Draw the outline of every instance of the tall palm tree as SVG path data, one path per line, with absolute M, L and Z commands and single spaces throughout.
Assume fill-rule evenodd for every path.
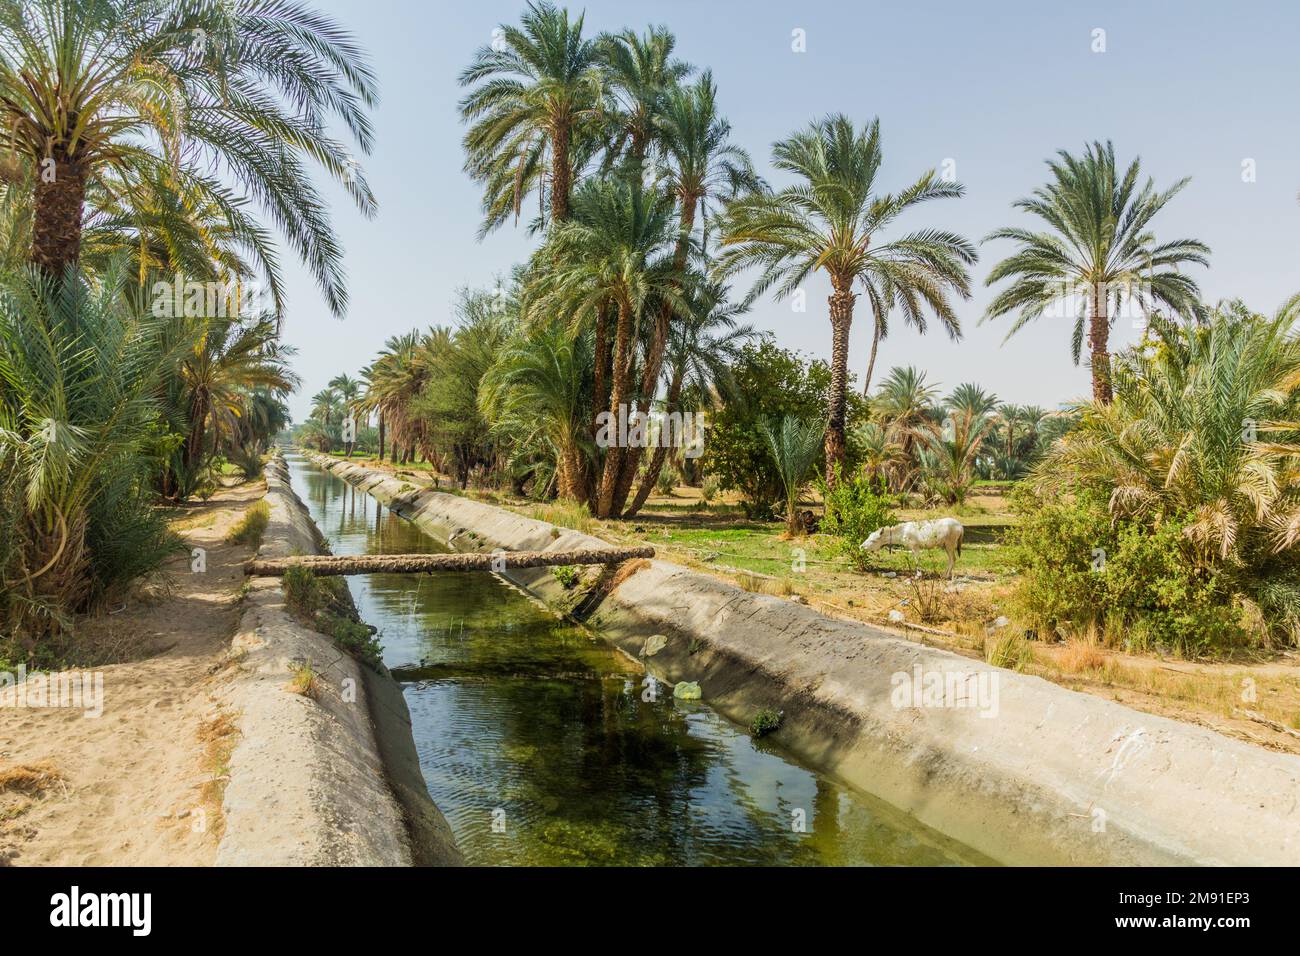
M 908 313 L 919 315 L 926 307 L 939 316 L 952 336 L 959 334 L 959 322 L 949 302 L 950 291 L 969 298 L 969 278 L 966 267 L 976 261 L 976 250 L 958 234 L 935 230 L 916 231 L 888 242 L 877 242 L 879 234 L 907 210 L 925 201 L 962 196 L 963 186 L 939 179 L 932 169 L 898 195 L 875 193 L 876 179 L 882 159 L 878 119 L 859 132 L 844 115 L 833 115 L 773 146 L 773 165 L 802 181 L 777 193 L 764 192 L 732 202 L 723 217 L 721 269 L 730 272 L 757 265 L 762 271 L 750 299 L 776 285 L 778 297 L 789 295 L 819 269 L 828 273 L 833 291 L 829 301 L 832 330 L 831 382 L 825 453 L 828 479 L 841 470 L 846 451 L 845 435 L 849 337 L 856 298 L 855 283 L 874 297 L 890 292 Z
M 1057 160 L 1047 160 L 1052 180 L 1012 206 L 1046 221 L 1049 231 L 1009 228 L 996 230 L 985 240 L 1006 239 L 1018 244 L 1017 252 L 993 266 L 986 283 L 990 286 L 1006 278 L 1013 281 L 990 302 L 983 321 L 1019 310 L 1008 334 L 1008 338 L 1053 305 L 1066 306 L 1075 299 L 1072 356 L 1078 365 L 1086 335 L 1089 346 L 1094 400 L 1107 405 L 1114 395 L 1110 379 L 1109 334 L 1118 310 L 1126 301 L 1131 307 L 1148 309 L 1160 304 L 1188 317 L 1197 311 L 1199 294 L 1196 283 L 1177 269 L 1184 264 L 1208 265 L 1209 246 L 1193 239 L 1181 239 L 1158 243 L 1149 228 L 1154 216 L 1191 181 L 1184 177 L 1163 193 L 1157 191 L 1150 176 L 1139 189 L 1140 159 L 1134 159 L 1122 175 L 1117 168 L 1113 143 L 1088 145 L 1080 158 L 1059 150 Z
M 708 71 L 691 85 L 674 87 L 667 95 L 656 124 L 656 138 L 663 156 L 659 171 L 660 180 L 677 202 L 678 234 L 672 262 L 681 282 L 685 282 L 693 248 L 692 235 L 698 217 L 706 224 L 708 204 L 762 188 L 763 182 L 754 171 L 747 152 L 730 141 L 731 125 L 717 112 L 716 87 Z M 654 398 L 674 317 L 672 307 L 665 301 L 657 311 L 642 370 L 639 392 L 642 409 L 646 411 Z M 636 477 L 643 450 L 635 447 L 627 453 L 616 497 L 623 501 Z M 706 251 L 708 229 L 702 229 L 703 238 L 696 248 Z
M 689 294 L 687 311 L 682 320 L 673 327 L 666 358 L 668 386 L 662 410 L 669 414 L 681 411 L 683 393 L 688 391 L 702 398 L 709 395 L 728 396 L 730 392 L 731 369 L 739 359 L 742 346 L 756 334 L 751 325 L 736 325 L 736 320 L 747 308 L 742 304 L 728 302 L 729 288 L 721 283 L 697 283 Z M 655 448 L 634 498 L 623 515 L 630 518 L 638 513 L 653 490 L 668 454 L 668 448 L 662 442 Z
M 345 146 L 325 132 L 331 120 L 339 119 L 363 152 L 370 152 L 372 136 L 366 109 L 375 103 L 375 78 L 353 38 L 331 20 L 292 0 L 0 0 L 0 153 L 17 152 L 41 172 L 34 185 L 31 260 L 48 274 L 59 278 L 80 255 L 86 194 L 116 175 L 129 191 L 148 192 L 169 177 L 184 191 L 200 190 L 207 199 L 233 209 L 241 200 L 228 195 L 208 170 L 220 171 L 262 206 L 312 271 L 332 310 L 341 315 L 347 303 L 340 249 L 322 198 L 313 186 L 304 161 L 309 156 L 344 187 L 367 216 L 374 212 L 374 198 Z
M 599 322 L 608 309 L 616 315 L 611 355 L 612 370 L 608 412 L 615 423 L 628 413 L 635 357 L 636 330 L 648 308 L 666 303 L 675 309 L 684 308 L 673 259 L 674 228 L 672 199 L 645 188 L 638 177 L 587 181 L 574 193 L 573 219 L 558 225 L 536 258 L 540 267 L 533 280 L 531 314 L 568 315 L 580 322 Z M 619 516 L 623 502 L 614 498 L 626 450 L 615 444 L 606 448 L 601 479 L 595 494 L 595 511 L 599 517 Z
M 644 166 L 648 153 L 658 145 L 656 131 L 667 101 L 679 82 L 690 74 L 692 67 L 672 56 L 677 40 L 665 26 L 654 26 L 641 35 L 629 30 L 601 37 L 599 44 L 599 58 L 614 101 L 612 120 L 615 129 L 609 151 L 611 158 L 626 157 L 637 169 Z
M 517 219 L 524 197 L 535 190 L 552 223 L 569 219 L 571 191 L 580 160 L 590 153 L 604 117 L 604 97 L 595 41 L 582 37 L 584 16 L 571 20 L 568 12 L 544 1 L 530 2 L 519 27 L 502 25 L 499 43 L 482 47 L 460 77 L 461 86 L 475 86 L 460 102 L 462 119 L 472 124 L 465 136 L 466 171 L 485 187 L 481 236 L 500 226 L 512 213 Z

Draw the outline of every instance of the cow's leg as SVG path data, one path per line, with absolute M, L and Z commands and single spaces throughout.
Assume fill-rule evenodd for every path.
M 948 577 L 949 581 L 953 581 L 954 576 L 956 555 L 955 557 L 955 547 L 951 544 L 947 544 L 946 549 L 949 563 L 948 566 Z

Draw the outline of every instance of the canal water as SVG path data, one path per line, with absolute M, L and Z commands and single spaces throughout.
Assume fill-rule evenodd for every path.
M 899 810 L 801 767 L 765 741 L 756 741 L 701 703 L 676 701 L 662 688 L 650 695 L 642 668 L 589 631 L 569 625 L 526 594 L 493 574 L 360 575 L 347 579 L 363 620 L 377 627 L 389 667 L 417 670 L 420 680 L 404 684 L 420 762 L 431 796 L 445 815 L 468 862 L 479 865 L 958 865 L 989 862 L 979 854 L 920 824 Z M 445 551 L 415 526 L 309 461 L 290 456 L 292 482 L 336 555 Z

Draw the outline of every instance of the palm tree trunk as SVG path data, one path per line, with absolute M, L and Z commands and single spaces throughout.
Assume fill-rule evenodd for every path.
M 62 277 L 66 268 L 76 263 L 79 257 L 86 185 L 84 168 L 80 162 L 70 158 L 60 146 L 52 155 L 51 180 L 47 182 L 44 169 L 38 176 L 34 196 L 32 261 L 47 275 L 58 279 Z
M 1094 291 L 1090 322 L 1089 341 L 1091 352 L 1091 367 L 1093 387 L 1093 400 L 1099 404 L 1109 405 L 1113 399 L 1108 348 L 1109 325 L 1105 301 L 1100 283 Z
M 856 296 L 845 288 L 838 288 L 829 299 L 833 336 L 830 391 L 828 398 L 828 426 L 825 440 L 826 478 L 829 485 L 834 483 L 837 470 L 842 470 L 846 454 L 846 397 L 849 336 Z
M 662 370 L 673 313 L 672 307 L 666 303 L 658 312 L 649 350 L 646 356 L 640 383 L 640 395 L 644 410 L 649 413 Z M 674 254 L 674 267 L 678 277 L 685 274 L 689 249 L 689 237 L 693 229 L 696 207 L 695 198 L 684 200 L 680 215 L 680 231 Z M 635 479 L 644 451 L 644 447 L 626 449 L 622 473 L 614 496 L 614 513 L 621 513 Z
M 385 445 L 385 421 L 382 412 L 378 415 L 378 458 L 381 463 L 384 459 Z
M 618 305 L 618 316 L 615 338 L 610 406 L 615 432 L 614 441 L 607 449 L 597 502 L 597 516 L 601 518 L 610 517 L 616 485 L 620 474 L 624 451 L 620 446 L 621 435 L 617 435 L 620 410 L 626 405 L 630 381 L 629 352 L 632 345 L 632 319 L 630 303 L 623 302 Z
M 654 451 L 649 467 L 641 482 L 634 499 L 622 517 L 629 518 L 635 516 L 644 505 L 657 482 L 658 475 L 662 469 L 668 450 L 667 446 L 661 441 Z M 683 385 L 683 373 L 680 368 L 674 370 L 673 380 L 670 384 L 665 407 L 668 412 L 676 411 Z
M 591 438 L 594 444 L 600 430 L 599 415 L 608 408 L 611 364 L 608 314 L 603 306 L 595 312 L 595 338 L 593 352 L 594 371 L 591 432 Z M 583 479 L 582 498 L 586 499 L 593 514 L 598 510 L 598 491 L 594 476 L 603 464 L 602 451 L 596 444 L 595 461 L 595 472 L 583 469 Z
M 570 163 L 570 131 L 567 123 L 562 121 L 558 124 L 552 135 L 552 158 L 551 181 L 552 188 L 551 205 L 551 223 L 566 221 L 569 217 L 569 201 L 572 185 L 572 171 Z
M 869 363 L 866 372 L 863 389 L 863 396 L 868 397 L 877 356 L 878 348 L 881 336 L 880 324 L 878 320 L 874 324 L 872 345 L 869 358 Z

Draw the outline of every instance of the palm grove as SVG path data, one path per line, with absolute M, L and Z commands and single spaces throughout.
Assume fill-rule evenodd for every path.
M 256 477 L 269 442 L 289 421 L 284 399 L 297 382 L 278 332 L 284 303 L 278 233 L 312 271 L 329 306 L 340 314 L 347 304 L 340 250 L 308 171 L 312 165 L 343 182 L 362 211 L 373 211 L 373 199 L 346 146 L 326 130 L 337 123 L 364 153 L 372 143 L 367 112 L 375 97 L 375 79 L 351 38 L 334 23 L 292 0 L 0 0 L 0 522 L 0 658 L 56 662 L 68 652 L 71 616 L 114 600 L 130 582 L 158 568 L 180 543 L 166 528 L 164 507 L 207 492 L 225 467 Z
M 827 509 L 821 526 L 849 541 L 885 520 L 902 497 L 959 505 L 977 478 L 1020 479 L 1023 518 L 1013 551 L 1025 624 L 1044 633 L 1094 629 L 1115 640 L 1199 649 L 1245 641 L 1294 643 L 1300 604 L 1294 429 L 1300 362 L 1293 335 L 1295 302 L 1266 318 L 1237 303 L 1206 306 L 1186 268 L 1209 263 L 1201 242 L 1156 235 L 1158 215 L 1186 184 L 1160 189 L 1106 142 L 1049 160 L 1046 182 L 1014 205 L 1020 221 L 986 237 L 1006 253 L 986 277 L 998 289 L 985 319 L 1009 318 L 1011 334 L 1035 319 L 1064 320 L 1075 361 L 1089 361 L 1094 396 L 1068 414 L 1008 405 L 974 382 L 941 393 L 913 366 L 890 370 L 872 391 L 878 347 L 894 321 L 960 338 L 959 303 L 970 296 L 976 244 L 921 222 L 962 197 L 963 186 L 924 170 L 896 194 L 882 190 L 882 129 L 834 114 L 772 146 L 773 188 L 731 134 L 711 75 L 679 60 L 666 28 L 593 35 L 567 10 L 534 3 L 463 71 L 466 171 L 483 188 L 482 232 L 520 225 L 538 239 L 533 255 L 490 289 L 464 291 L 452 323 L 391 338 L 371 364 L 317 392 L 297 440 L 332 450 L 348 416 L 362 422 L 358 443 L 402 463 L 422 457 L 460 481 L 578 503 L 600 518 L 631 518 L 675 469 L 689 482 L 739 491 L 754 518 L 784 514 L 790 534 L 800 534 L 799 495 L 817 482 Z M 158 563 L 171 545 L 156 507 L 209 487 L 214 466 L 231 461 L 251 475 L 285 418 L 283 397 L 296 383 L 276 330 L 283 304 L 277 232 L 312 271 L 331 309 L 347 304 L 340 252 L 307 167 L 323 168 L 369 214 L 375 202 L 334 125 L 368 153 L 375 79 L 349 35 L 303 6 L 284 2 L 0 0 L 0 179 L 5 271 L 0 337 L 0 485 L 7 525 L 0 554 L 7 628 L 27 649 Z M 829 361 L 808 361 L 755 334 L 742 320 L 757 296 L 795 297 L 817 272 L 829 280 Z M 609 441 L 608 424 L 644 413 L 705 412 L 710 425 L 701 460 L 660 442 Z M 266 289 L 267 309 L 192 309 L 182 289 L 160 316 L 155 289 L 178 276 L 221 284 L 239 304 L 253 285 Z M 869 324 L 868 372 L 860 393 L 847 372 L 854 317 Z M 1147 320 L 1142 343 L 1116 354 L 1109 333 L 1129 309 Z

